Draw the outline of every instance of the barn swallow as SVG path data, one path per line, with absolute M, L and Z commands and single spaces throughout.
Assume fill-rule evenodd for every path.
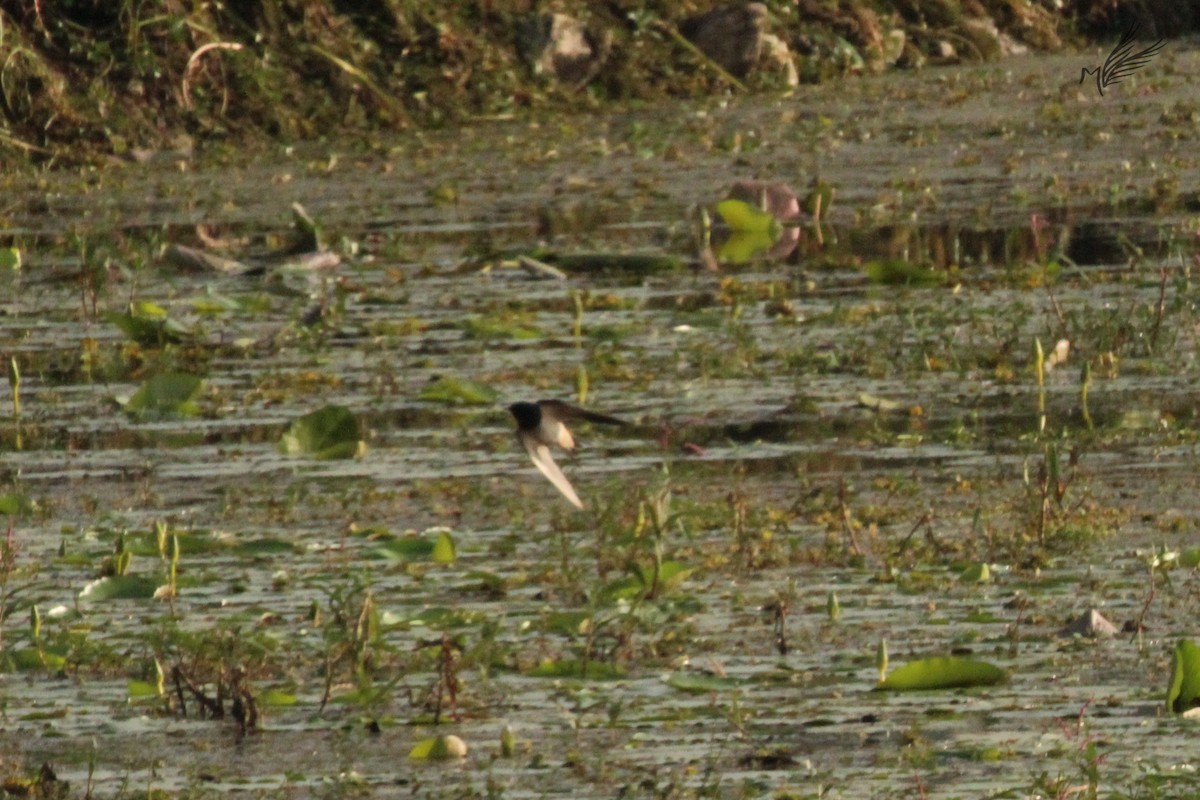
M 626 425 L 625 421 L 603 414 L 590 411 L 556 400 L 540 400 L 535 403 L 527 402 L 516 402 L 507 407 L 517 422 L 517 436 L 538 469 L 564 496 L 567 500 L 581 510 L 584 506 L 571 485 L 554 460 L 550 447 L 556 445 L 566 450 L 573 450 L 576 441 L 564 422 L 580 420 L 609 425 Z

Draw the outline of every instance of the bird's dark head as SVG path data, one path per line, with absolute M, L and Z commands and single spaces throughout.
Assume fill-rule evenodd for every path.
M 509 411 L 515 419 L 519 429 L 526 430 L 535 428 L 540 424 L 542 414 L 540 408 L 536 403 L 526 402 L 517 402 L 508 406 Z

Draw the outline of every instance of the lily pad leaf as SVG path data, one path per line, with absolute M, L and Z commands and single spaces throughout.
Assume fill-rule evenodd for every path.
M 400 561 L 424 559 L 432 555 L 436 545 L 435 541 L 418 536 L 402 536 L 381 542 L 369 551 L 376 558 Z
M 980 562 L 966 566 L 960 573 L 960 580 L 966 583 L 986 583 L 991 581 L 991 574 L 989 565 L 985 562 Z
M 62 669 L 66 662 L 66 648 L 27 647 L 19 649 L 12 653 L 12 662 L 16 669 L 22 671 L 45 670 L 56 671 Z
M 958 688 L 993 685 L 1006 679 L 1005 671 L 991 663 L 959 657 L 935 657 L 911 662 L 891 672 L 876 688 L 880 690 L 913 691 Z
M 508 320 L 485 316 L 478 316 L 465 319 L 460 324 L 465 336 L 470 339 L 496 340 L 501 339 L 529 340 L 539 338 L 543 334 L 538 328 L 517 320 Z
M 22 266 L 22 260 L 20 248 L 15 247 L 10 247 L 6 248 L 0 248 L 0 268 L 10 268 L 14 270 L 19 270 Z
M 162 695 L 161 688 L 154 683 L 137 680 L 129 680 L 127 687 L 128 696 L 131 701 L 135 701 L 141 699 L 156 698 Z
M 448 759 L 465 757 L 467 753 L 467 745 L 460 737 L 453 735 L 433 737 L 419 741 L 409 752 L 409 758 L 417 760 Z
M 352 412 L 343 406 L 330 405 L 305 415 L 294 421 L 290 429 L 280 439 L 280 450 L 289 455 L 306 455 L 319 459 L 343 459 L 355 457 L 365 445 L 362 441 L 359 422 Z
M 195 400 L 204 385 L 202 379 L 196 376 L 180 373 L 155 376 L 146 380 L 133 395 L 124 404 L 124 411 L 137 417 L 152 416 L 192 416 L 199 412 Z
M 107 312 L 105 317 L 115 325 L 131 340 L 144 347 L 161 347 L 167 344 L 178 344 L 190 335 L 190 331 L 169 319 L 166 310 L 147 301 L 132 304 L 128 312 Z
M 732 199 L 726 199 L 716 204 L 716 211 L 730 228 L 737 232 L 767 234 L 773 238 L 777 238 L 780 228 L 780 223 L 772 214 L 742 200 Z
M 867 263 L 866 268 L 868 278 L 872 283 L 886 285 L 898 285 L 914 287 L 932 287 L 941 286 L 946 283 L 946 274 L 900 259 L 879 259 Z
M 138 575 L 119 575 L 101 578 L 86 585 L 79 595 L 79 600 L 99 602 L 110 600 L 135 599 L 151 599 L 160 585 L 160 581 L 150 577 Z
M 721 244 L 717 257 L 720 263 L 736 265 L 745 264 L 768 255 L 778 238 L 778 233 L 767 230 L 748 231 L 736 230 Z
M 615 664 L 596 661 L 587 661 L 586 666 L 577 659 L 562 659 L 560 660 L 547 660 L 527 672 L 528 676 L 537 677 L 565 678 L 600 680 L 615 680 L 625 677 L 625 671 Z
M 1178 642 L 1174 650 L 1172 671 L 1166 701 L 1167 709 L 1173 713 L 1185 713 L 1200 704 L 1200 648 L 1194 641 L 1184 639 Z
M 26 495 L 15 493 L 7 493 L 0 496 L 0 514 L 10 516 L 14 516 L 29 513 L 32 509 L 32 503 Z
M 681 673 L 677 672 L 670 675 L 665 681 L 668 686 L 684 692 L 695 694 L 706 694 L 714 692 L 734 690 L 738 688 L 740 682 L 727 677 L 697 673 Z
M 494 403 L 499 394 L 491 386 L 477 381 L 446 376 L 440 378 L 426 386 L 420 394 L 420 399 L 448 404 L 467 405 L 484 405 Z
M 257 695 L 256 700 L 260 705 L 274 707 L 281 707 L 295 705 L 297 701 L 296 695 L 277 689 L 267 689 Z

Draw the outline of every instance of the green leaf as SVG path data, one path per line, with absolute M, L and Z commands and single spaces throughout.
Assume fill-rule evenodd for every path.
M 155 376 L 145 381 L 134 394 L 124 404 L 124 411 L 137 417 L 154 416 L 193 416 L 199 411 L 194 401 L 202 389 L 203 383 L 202 378 L 182 373 Z
M 369 551 L 375 557 L 389 560 L 406 561 L 429 558 L 434 552 L 436 545 L 436 541 L 420 536 L 402 536 L 382 541 Z
M 409 752 L 409 758 L 419 760 L 448 759 L 465 757 L 467 753 L 467 747 L 465 743 L 460 737 L 452 735 L 433 737 L 419 741 Z
M 99 602 L 110 600 L 133 599 L 151 599 L 162 581 L 139 575 L 119 575 L 101 578 L 86 585 L 79 595 L 79 600 Z
M 0 495 L 0 514 L 10 516 L 15 516 L 28 513 L 32 509 L 32 505 L 28 497 L 22 494 L 12 493 Z
M 66 648 L 29 647 L 24 647 L 12 653 L 12 662 L 16 669 L 20 671 L 47 670 L 54 671 L 61 670 L 66 662 Z
M 159 688 L 156 684 L 148 682 L 135 680 L 129 680 L 127 687 L 128 696 L 130 700 L 135 700 L 149 698 L 156 698 L 160 696 Z
M 958 688 L 993 685 L 1004 680 L 1006 676 L 1005 671 L 987 662 L 958 657 L 935 657 L 911 662 L 892 671 L 876 688 L 880 690 L 908 691 Z
M 494 403 L 499 395 L 490 385 L 475 381 L 447 376 L 440 378 L 426 386 L 420 394 L 420 399 L 447 404 L 474 405 L 484 405 Z
M 546 660 L 536 667 L 530 670 L 526 674 L 532 677 L 566 678 L 600 680 L 615 680 L 625 677 L 625 672 L 617 665 L 605 662 L 593 661 L 587 662 L 586 671 L 580 661 L 575 659 Z
M 501 339 L 529 340 L 539 338 L 543 333 L 534 326 L 513 320 L 498 319 L 494 317 L 481 316 L 464 319 L 459 323 L 467 338 L 488 340 Z
M 688 672 L 690 673 L 672 673 L 665 681 L 668 686 L 687 693 L 700 694 L 733 690 L 739 688 L 739 681 L 726 677 Z
M 1166 700 L 1166 708 L 1173 713 L 1184 713 L 1200 704 L 1200 651 L 1200 647 L 1193 641 L 1184 639 L 1179 641 L 1174 649 L 1172 670 Z
M 604 590 L 607 596 L 616 599 L 624 598 L 628 599 L 643 596 L 653 588 L 660 595 L 674 590 L 695 570 L 679 561 L 666 561 L 661 564 L 656 585 L 653 564 L 636 564 L 631 567 L 629 576 L 608 585 Z
M 239 543 L 232 548 L 232 552 L 241 555 L 251 556 L 266 555 L 284 555 L 296 552 L 296 544 L 290 541 L 272 538 L 260 538 Z
M 19 270 L 22 266 L 22 258 L 20 248 L 15 247 L 0 248 L 0 268 L 10 268 L 14 270 Z
M 177 344 L 190 336 L 191 332 L 169 319 L 165 310 L 151 303 L 138 303 L 131 306 L 129 313 L 107 312 L 104 317 L 118 327 L 126 337 L 144 347 L 161 347 L 167 344 Z
M 330 405 L 305 415 L 294 421 L 289 430 L 281 438 L 279 448 L 287 455 L 306 455 L 319 459 L 343 459 L 356 457 L 362 445 L 359 421 L 349 409 L 338 405 Z
M 449 531 L 441 531 L 438 535 L 432 551 L 432 558 L 435 563 L 444 564 L 448 564 L 453 563 L 456 559 L 456 548 L 452 537 Z
M 966 566 L 960 573 L 960 580 L 966 583 L 986 583 L 991 581 L 990 566 L 986 563 L 977 563 Z
M 778 238 L 778 232 L 766 231 L 751 231 L 735 230 L 721 245 L 717 256 L 719 263 L 737 265 L 751 262 L 768 254 Z
M 735 199 L 726 199 L 717 204 L 716 211 L 734 232 L 769 234 L 773 240 L 779 236 L 780 224 L 772 214 L 744 201 Z
M 914 287 L 936 287 L 946 284 L 946 275 L 901 259 L 880 259 L 866 263 L 867 276 L 872 283 L 886 285 L 900 285 Z
M 295 241 L 291 243 L 293 250 L 304 252 L 318 251 L 323 249 L 319 226 L 299 202 L 294 202 L 292 206 L 292 216 L 296 234 Z
M 297 701 L 296 695 L 277 689 L 268 689 L 259 693 L 256 698 L 257 701 L 260 705 L 274 707 L 279 707 L 295 705 Z

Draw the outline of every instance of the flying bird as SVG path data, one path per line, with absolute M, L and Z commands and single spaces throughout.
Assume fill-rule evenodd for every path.
M 1148 63 L 1164 47 L 1164 40 L 1160 39 L 1149 47 L 1136 53 L 1132 53 L 1133 43 L 1139 25 L 1135 22 L 1122 37 L 1116 46 L 1110 53 L 1101 67 L 1094 69 L 1082 68 L 1080 84 L 1090 75 L 1095 75 L 1097 89 L 1100 95 L 1104 96 L 1104 88 L 1117 83 Z
M 554 460 L 550 447 L 556 445 L 566 450 L 574 450 L 575 440 L 565 423 L 569 421 L 581 420 L 608 425 L 626 425 L 625 421 L 606 415 L 586 410 L 558 400 L 542 400 L 535 402 L 515 402 L 507 408 L 517 422 L 517 436 L 537 468 L 564 496 L 567 500 L 581 510 L 584 506 L 571 485 Z

